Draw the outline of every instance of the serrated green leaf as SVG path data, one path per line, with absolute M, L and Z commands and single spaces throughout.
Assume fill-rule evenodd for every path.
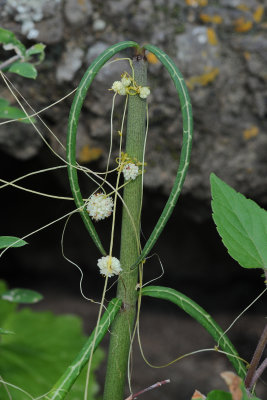
M 17 119 L 21 122 L 26 123 L 35 122 L 37 121 L 33 118 L 28 118 L 26 114 L 19 108 L 11 106 L 5 106 L 1 107 L 1 102 L 0 105 L 0 119 L 6 119 L 17 120 Z
M 232 400 L 232 395 L 230 393 L 220 390 L 214 390 L 207 394 L 206 400 Z
M 7 329 L 0 328 L 0 335 L 3 335 L 16 334 L 12 331 L 6 330 Z
M 13 50 L 18 54 L 21 56 L 24 56 L 26 52 L 26 48 L 25 47 L 16 37 L 14 33 L 8 30 L 1 28 L 0 29 L 0 43 L 4 44 L 6 50 Z
M 54 383 L 55 379 L 60 376 L 69 365 L 84 344 L 86 337 L 82 334 L 81 321 L 78 317 L 67 315 L 56 316 L 49 312 L 34 312 L 29 309 L 24 309 L 18 312 L 13 308 L 9 309 L 6 313 L 1 312 L 5 306 L 12 304 L 0 299 L 0 325 L 6 330 L 16 331 L 16 335 L 6 335 L 1 337 L 0 348 L 0 375 L 3 380 L 21 388 L 32 395 L 35 398 L 40 396 L 49 391 Z M 76 382 L 66 399 L 71 400 L 81 399 L 84 390 L 86 370 L 84 371 Z M 26 395 L 11 386 L 7 386 L 14 400 L 26 400 Z M 91 379 L 89 394 L 89 399 L 95 399 L 95 394 L 97 390 L 97 385 L 95 379 Z M 98 349 L 95 353 L 94 357 L 93 370 L 98 366 L 103 357 L 103 352 Z M 3 385 L 0 385 L 0 400 L 8 400 L 11 398 L 7 394 Z
M 234 258 L 243 268 L 267 268 L 267 212 L 251 200 L 236 191 L 221 180 L 215 174 L 211 174 L 212 207 L 213 213 L 213 218 L 223 242 L 232 258 Z
M 43 299 L 43 296 L 37 292 L 33 291 L 34 290 L 15 288 L 17 289 L 12 289 L 3 293 L 1 296 L 2 299 L 10 302 L 28 304 L 33 304 L 38 302 Z
M 34 79 L 37 77 L 37 71 L 35 67 L 31 64 L 26 62 L 15 62 L 8 68 L 8 72 L 16 73 L 17 74 L 24 77 Z
M 0 249 L 1 249 L 9 247 L 21 247 L 27 244 L 27 242 L 19 238 L 11 236 L 0 236 Z

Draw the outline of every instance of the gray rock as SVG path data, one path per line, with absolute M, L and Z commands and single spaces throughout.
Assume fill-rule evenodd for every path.
M 267 35 L 264 23 L 260 16 L 262 3 L 256 0 L 231 2 L 227 0 L 204 7 L 191 7 L 181 0 L 157 1 L 109 0 L 103 5 L 98 2 L 68 0 L 64 2 L 58 2 L 54 9 L 51 2 L 47 1 L 42 20 L 34 22 L 34 27 L 40 31 L 38 39 L 51 44 L 47 47 L 48 59 L 39 69 L 40 73 L 33 90 L 29 81 L 22 82 L 22 90 L 26 97 L 40 99 L 39 109 L 50 101 L 55 100 L 67 93 L 65 85 L 69 81 L 68 91 L 75 88 L 85 70 L 95 58 L 109 46 L 123 40 L 132 39 L 139 43 L 148 42 L 159 46 L 173 59 L 186 79 L 193 107 L 195 134 L 191 164 L 183 192 L 208 204 L 210 199 L 209 176 L 211 170 L 247 195 L 257 195 L 258 202 L 266 200 L 265 189 L 266 164 L 265 160 L 266 134 L 267 91 L 266 87 Z M 160 64 L 150 65 L 148 77 L 151 94 L 149 101 L 150 125 L 147 146 L 147 166 L 144 180 L 146 187 L 156 189 L 165 194 L 170 192 L 179 161 L 182 128 L 178 97 L 171 80 Z M 109 89 L 114 81 L 119 79 L 122 72 L 130 69 L 127 60 L 108 64 L 97 74 L 84 103 L 82 122 L 88 135 L 96 141 L 105 150 L 99 166 L 104 168 L 109 143 L 112 94 Z M 54 130 L 64 137 L 61 126 L 68 116 L 68 109 L 61 108 L 53 118 Z M 14 21 L 17 11 L 3 15 L 3 27 L 13 26 L 16 32 L 21 32 L 22 21 Z M 124 99 L 118 96 L 116 100 L 114 130 L 120 121 Z M 238 32 L 237 20 L 250 23 Z M 127 57 L 131 56 L 131 50 L 115 57 Z M 56 64 L 52 68 L 52 58 Z M 92 24 L 85 23 L 91 19 Z
M 63 39 L 63 26 L 64 28 L 63 22 L 61 16 L 57 15 L 55 17 L 44 20 L 35 25 L 36 26 L 39 32 L 38 38 L 38 41 L 43 42 L 46 44 L 55 44 L 59 42 Z
M 127 13 L 132 5 L 134 4 L 134 0 L 116 0 L 112 1 L 109 1 L 107 5 L 109 14 L 116 17 L 116 16 Z
M 0 148 L 7 153 L 18 159 L 22 160 L 26 160 L 38 154 L 41 148 L 42 144 L 42 140 L 30 125 L 17 122 L 12 122 L 12 123 L 4 125 L 0 128 Z
M 82 60 L 84 55 L 84 51 L 82 49 L 78 48 L 74 48 L 71 46 L 67 46 L 67 50 L 63 53 L 62 59 L 57 68 L 56 75 L 57 81 L 60 83 L 64 81 L 69 82 L 73 80 L 75 74 L 79 69 L 82 65 Z
M 106 22 L 102 19 L 96 19 L 93 24 L 93 29 L 95 32 L 102 31 L 106 28 Z
M 83 26 L 88 21 L 88 17 L 92 14 L 92 5 L 90 1 L 91 0 L 84 0 L 81 2 L 74 0 L 66 0 L 65 3 L 64 8 L 65 16 L 67 20 L 67 22 L 74 26 Z

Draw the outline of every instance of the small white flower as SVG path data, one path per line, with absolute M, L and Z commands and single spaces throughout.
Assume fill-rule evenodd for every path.
M 126 95 L 126 88 L 121 81 L 115 81 L 113 84 L 111 89 L 115 92 L 121 95 Z
M 132 180 L 134 180 L 138 175 L 139 170 L 138 166 L 132 163 L 127 163 L 129 164 L 126 164 L 122 171 L 124 176 L 124 179 L 127 181 L 131 179 Z
M 118 275 L 122 270 L 121 266 L 120 265 L 120 261 L 115 257 L 108 256 L 104 256 L 99 259 L 98 260 L 97 264 L 100 270 L 100 273 L 103 275 L 110 277 L 116 275 Z
M 145 87 L 141 87 L 139 92 L 139 96 L 143 99 L 144 99 L 148 97 L 150 93 L 150 89 L 148 87 L 144 86 Z
M 112 212 L 113 206 L 113 201 L 111 197 L 107 197 L 104 193 L 100 192 L 101 193 L 96 193 L 90 196 L 90 197 L 87 204 L 87 210 L 89 214 L 94 220 L 98 221 L 106 218 L 110 216 Z
M 128 87 L 131 83 L 131 79 L 129 77 L 125 76 L 123 76 L 121 80 L 122 84 L 126 87 Z

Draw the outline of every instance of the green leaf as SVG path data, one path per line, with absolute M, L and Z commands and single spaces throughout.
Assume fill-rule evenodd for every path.
M 44 50 L 46 46 L 44 44 L 40 43 L 38 43 L 33 46 L 26 51 L 26 58 L 28 59 L 33 55 L 39 55 L 39 58 L 38 63 L 39 63 L 44 60 L 45 55 Z
M 2 98 L 0 98 L 0 111 L 4 108 L 6 108 L 9 104 L 9 103 L 6 99 Z
M 35 67 L 31 64 L 26 62 L 16 62 L 12 64 L 8 69 L 9 72 L 12 72 L 24 77 L 29 78 L 35 79 L 37 76 L 37 71 Z
M 15 334 L 13 331 L 9 331 L 2 328 L 0 328 L 0 335 L 3 334 L 1 335 Z
M 21 247 L 27 244 L 27 242 L 19 238 L 11 236 L 0 236 L 0 249 L 10 247 Z
M 84 344 L 86 339 L 82 332 L 81 320 L 77 317 L 69 315 L 56 316 L 49 312 L 34 312 L 25 308 L 18 312 L 16 312 L 14 307 L 7 309 L 6 305 L 15 305 L 0 299 L 0 325 L 3 329 L 16 332 L 16 335 L 3 335 L 0 344 L 0 378 L 24 390 L 29 393 L 35 398 L 40 396 L 49 391 L 57 378 L 64 372 Z M 76 382 L 67 398 L 69 400 L 81 399 L 84 391 L 86 369 Z M 29 398 L 22 392 L 15 388 L 8 386 L 11 396 L 15 400 L 25 400 Z M 94 354 L 93 372 L 103 358 L 103 352 L 98 349 Z M 90 382 L 89 394 L 88 398 L 95 399 L 95 394 L 98 388 L 94 378 Z M 0 400 L 7 400 L 11 398 L 7 394 L 4 386 L 0 384 Z
M 16 37 L 14 33 L 8 30 L 1 28 L 0 29 L 0 43 L 4 44 L 4 48 L 7 50 L 14 50 L 18 55 L 23 56 L 24 56 L 26 52 L 26 48 L 25 47 Z
M 15 120 L 19 119 L 20 122 L 27 123 L 34 122 L 37 121 L 33 118 L 28 118 L 26 114 L 19 108 L 11 106 L 3 106 L 2 108 L 0 103 L 0 118 L 3 119 L 9 119 Z
M 232 258 L 234 258 L 243 268 L 267 268 L 267 212 L 250 199 L 245 198 L 245 196 L 237 192 L 220 179 L 215 174 L 211 174 L 211 182 L 213 218 L 223 242 Z
M 19 303 L 24 303 L 28 304 L 32 303 L 36 303 L 43 299 L 43 296 L 37 292 L 27 289 L 22 289 L 18 288 L 16 289 L 12 289 L 8 291 L 3 293 L 1 296 L 2 299 L 10 302 Z
M 207 394 L 206 400 L 232 400 L 232 395 L 229 393 L 224 391 L 218 390 L 214 390 Z

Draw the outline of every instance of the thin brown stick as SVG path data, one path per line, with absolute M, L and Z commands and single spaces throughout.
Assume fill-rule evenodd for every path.
M 131 395 L 127 398 L 124 400 L 133 400 L 137 399 L 140 395 L 146 392 L 162 386 L 162 385 L 166 384 L 170 382 L 170 379 L 169 379 L 158 382 L 140 391 L 136 393 Z
M 257 369 L 251 381 L 251 385 L 249 386 L 253 387 L 264 371 L 267 367 L 267 358 L 264 359 L 264 360 Z
M 6 68 L 13 63 L 21 58 L 21 56 L 20 55 L 16 55 L 12 57 L 0 64 L 0 70 L 2 70 Z
M 253 386 L 252 382 L 254 382 L 254 376 L 262 355 L 267 342 L 267 323 L 266 325 L 259 340 L 258 344 L 255 351 L 246 376 L 245 381 L 245 387 L 250 390 Z

